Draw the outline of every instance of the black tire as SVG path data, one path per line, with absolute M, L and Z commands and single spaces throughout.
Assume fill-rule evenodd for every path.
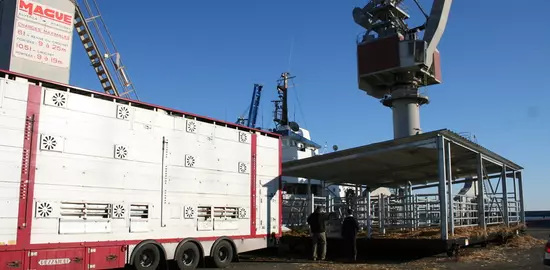
M 224 240 L 218 243 L 214 248 L 212 254 L 212 260 L 216 268 L 225 268 L 229 266 L 233 260 L 234 252 L 232 245 L 228 242 L 228 241 Z
M 161 261 L 161 254 L 158 247 L 155 244 L 149 243 L 143 245 L 136 250 L 134 250 L 134 257 L 132 261 L 132 264 L 135 270 L 156 270 L 159 265 Z
M 201 257 L 200 251 L 198 247 L 195 243 L 191 242 L 187 242 L 182 245 L 180 245 L 176 251 L 174 260 L 176 261 L 177 265 L 180 270 L 191 269 L 196 269 L 200 263 Z

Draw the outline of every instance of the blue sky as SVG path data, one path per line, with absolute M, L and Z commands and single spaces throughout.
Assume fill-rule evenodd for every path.
M 357 88 L 355 40 L 362 29 L 353 22 L 351 10 L 356 6 L 366 4 L 366 0 L 300 0 L 258 1 L 254 0 L 219 1 L 165 0 L 155 4 L 124 0 L 115 1 L 97 0 L 141 99 L 148 102 L 225 120 L 233 121 L 248 108 L 254 82 L 265 84 L 258 123 L 271 128 L 272 109 L 270 100 L 276 99 L 275 83 L 281 72 L 289 71 L 296 76 L 290 97 L 291 116 L 311 132 L 314 140 L 321 144 L 338 145 L 342 149 L 389 139 L 393 137 L 391 111 Z M 550 7 L 549 0 L 530 0 L 528 5 L 515 1 L 506 2 L 494 0 L 474 1 L 454 0 L 447 28 L 439 47 L 442 57 L 443 84 L 427 88 L 431 103 L 421 108 L 421 125 L 424 131 L 446 128 L 475 134 L 479 143 L 525 167 L 524 173 L 526 206 L 528 210 L 550 209 L 548 172 L 550 145 L 549 101 L 550 77 L 550 38 L 544 20 Z M 99 90 L 99 84 L 80 44 L 74 43 L 71 84 Z M 422 18 L 410 0 L 408 6 L 414 19 L 409 24 L 417 26 Z M 429 10 L 432 1 L 424 0 L 422 4 Z

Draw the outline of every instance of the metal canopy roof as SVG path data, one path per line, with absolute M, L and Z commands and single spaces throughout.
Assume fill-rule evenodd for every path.
M 437 140 L 438 136 L 442 136 L 451 142 L 451 165 L 453 176 L 459 178 L 473 176 L 477 176 L 477 153 L 480 153 L 492 162 L 485 161 L 484 166 L 488 174 L 501 172 L 501 165 L 505 164 L 509 170 L 522 170 L 522 167 L 447 129 L 443 129 L 408 137 L 386 141 L 312 157 L 308 158 L 290 161 L 283 163 L 283 175 L 288 176 L 322 180 L 336 184 L 346 183 L 368 185 L 372 187 L 404 185 L 410 181 L 413 184 L 423 184 L 430 182 L 438 181 L 438 159 Z

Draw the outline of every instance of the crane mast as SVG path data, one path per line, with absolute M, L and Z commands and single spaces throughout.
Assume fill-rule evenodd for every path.
M 111 35 L 103 19 L 98 6 L 96 0 L 81 0 L 83 5 L 79 5 L 76 0 L 70 0 L 75 6 L 75 29 L 86 52 L 93 68 L 98 77 L 104 92 L 112 95 L 135 100 L 139 100 L 137 93 L 124 65 Z

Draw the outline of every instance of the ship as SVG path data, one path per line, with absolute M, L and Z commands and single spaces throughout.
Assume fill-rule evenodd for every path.
M 337 218 L 341 218 L 345 213 L 347 208 L 355 209 L 352 204 L 353 198 L 366 194 L 366 187 L 360 189 L 343 185 L 336 185 L 319 180 L 295 177 L 282 176 L 283 192 L 283 224 L 285 230 L 305 226 L 307 217 L 318 206 L 326 207 L 329 212 L 335 213 Z M 328 150 L 326 144 L 322 146 L 313 140 L 309 130 L 301 126 L 295 121 L 289 121 L 288 103 L 289 81 L 295 77 L 288 72 L 282 72 L 277 83 L 277 99 L 271 101 L 274 107 L 273 112 L 273 122 L 276 126 L 267 130 L 282 136 L 282 161 L 285 162 L 325 154 Z M 256 128 L 256 121 L 263 89 L 263 85 L 255 83 L 247 117 L 242 116 L 238 118 L 236 123 L 250 127 Z M 390 190 L 386 188 L 378 188 L 370 192 L 374 196 L 381 194 L 390 195 Z M 338 146 L 334 145 L 331 151 L 338 151 Z M 360 215 L 365 213 L 356 213 Z

